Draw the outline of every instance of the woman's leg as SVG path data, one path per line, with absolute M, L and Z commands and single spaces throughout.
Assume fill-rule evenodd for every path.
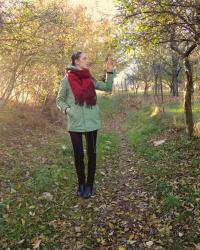
M 85 174 L 84 157 L 83 145 L 82 138 L 82 132 L 79 132 L 69 131 L 73 147 L 74 155 L 74 160 L 77 174 L 79 187 L 81 186 L 79 185 L 85 185 Z
M 93 191 L 93 186 L 95 174 L 96 168 L 96 144 L 97 134 L 97 130 L 93 130 L 95 131 L 85 132 L 87 148 L 88 162 L 88 173 L 86 186 L 90 186 L 92 189 Z

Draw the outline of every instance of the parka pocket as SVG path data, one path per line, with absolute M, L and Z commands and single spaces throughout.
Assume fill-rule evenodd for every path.
M 74 106 L 71 106 L 69 112 L 68 110 L 68 115 L 71 116 L 72 112 L 72 107 Z
M 72 126 L 77 126 L 81 124 L 81 120 L 82 114 L 80 107 L 77 106 L 79 105 L 74 105 L 72 106 L 71 106 L 70 110 L 68 114 L 69 114 L 70 123 L 74 125 Z

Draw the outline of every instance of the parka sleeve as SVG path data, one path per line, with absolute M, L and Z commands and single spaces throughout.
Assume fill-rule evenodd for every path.
M 57 97 L 56 98 L 56 105 L 61 112 L 65 113 L 65 108 L 66 110 L 67 105 L 66 101 L 68 92 L 67 85 L 67 83 L 65 79 L 62 79 L 60 82 L 60 84 Z
M 115 71 L 111 72 L 107 72 L 106 74 L 106 78 L 105 82 L 103 81 L 99 81 L 97 80 L 93 83 L 95 83 L 95 89 L 104 91 L 111 92 L 112 90 L 112 88 L 114 80 L 115 75 Z

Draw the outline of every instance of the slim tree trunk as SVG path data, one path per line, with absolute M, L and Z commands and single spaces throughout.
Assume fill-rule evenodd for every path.
M 11 76 L 10 80 L 8 84 L 8 86 L 1 97 L 2 105 L 5 105 L 9 99 L 14 88 L 16 81 L 16 73 L 17 69 L 16 69 L 11 73 Z
M 153 75 L 155 76 L 155 94 L 157 97 L 158 93 L 158 75 L 157 74 Z
M 8 83 L 7 87 L 4 91 L 3 95 L 0 98 L 1 104 L 4 105 L 7 103 L 12 93 L 16 83 L 17 72 L 21 63 L 23 55 L 24 54 L 20 53 L 19 58 L 12 70 L 9 82 Z
M 186 81 L 184 99 L 184 106 L 185 116 L 186 130 L 189 137 L 191 137 L 193 134 L 193 122 L 192 105 L 191 101 L 193 90 L 193 85 L 192 72 L 192 68 L 188 57 L 185 57 L 184 60 L 184 65 L 186 77 Z
M 148 81 L 146 79 L 145 81 L 144 94 L 146 96 L 148 96 L 148 89 L 149 85 L 148 87 Z
M 121 80 L 121 87 L 122 95 L 124 93 L 123 82 L 123 80 Z
M 164 103 L 163 88 L 163 78 L 162 80 L 163 76 L 163 70 L 161 64 L 158 64 L 157 66 L 158 80 L 159 85 L 158 83 L 158 85 L 160 90 L 161 98 L 161 105 L 162 111 L 164 114 L 164 108 L 163 103 Z
M 179 72 L 178 67 L 179 63 L 179 59 L 176 52 L 174 51 L 172 51 L 172 90 L 173 96 L 177 96 L 179 95 L 178 90 L 178 76 Z
M 164 102 L 163 88 L 163 82 L 162 77 L 161 66 L 160 68 L 160 75 L 159 73 L 160 77 L 160 83 L 161 97 L 162 109 L 163 114 L 164 112 L 164 104 L 163 106 Z
M 155 83 L 155 87 L 154 92 L 155 90 L 155 96 L 157 96 L 159 91 L 158 80 L 159 80 L 158 65 L 158 64 L 154 62 L 153 65 L 153 70 Z
M 179 58 L 176 51 L 172 49 L 171 57 L 172 59 L 172 71 L 171 88 L 171 92 L 173 96 L 178 96 L 178 82 L 179 68 L 178 70 L 179 62 Z M 177 48 L 177 42 L 173 39 L 175 38 L 175 34 L 174 33 L 171 37 L 171 47 L 176 48 Z

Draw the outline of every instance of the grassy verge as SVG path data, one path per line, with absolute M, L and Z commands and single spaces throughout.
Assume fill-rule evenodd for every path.
M 200 235 L 199 223 L 200 217 L 199 211 L 200 191 L 199 180 L 200 182 L 200 157 L 199 153 L 200 145 L 200 141 L 198 138 L 188 139 L 184 127 L 184 119 L 183 110 L 179 104 L 168 104 L 165 108 L 165 114 L 160 113 L 158 108 L 143 105 L 139 111 L 135 112 L 129 110 L 127 114 L 127 121 L 124 125 L 127 132 L 126 136 L 130 144 L 140 157 L 138 162 L 138 166 L 145 175 L 146 179 L 147 188 L 152 196 L 152 206 L 158 219 L 156 223 L 160 233 L 160 240 L 164 247 L 171 249 L 193 249 L 199 243 Z M 194 116 L 196 121 L 200 118 L 199 107 L 200 104 L 197 101 L 194 105 Z M 154 146 L 154 141 L 160 141 L 164 140 L 166 141 L 158 146 Z

